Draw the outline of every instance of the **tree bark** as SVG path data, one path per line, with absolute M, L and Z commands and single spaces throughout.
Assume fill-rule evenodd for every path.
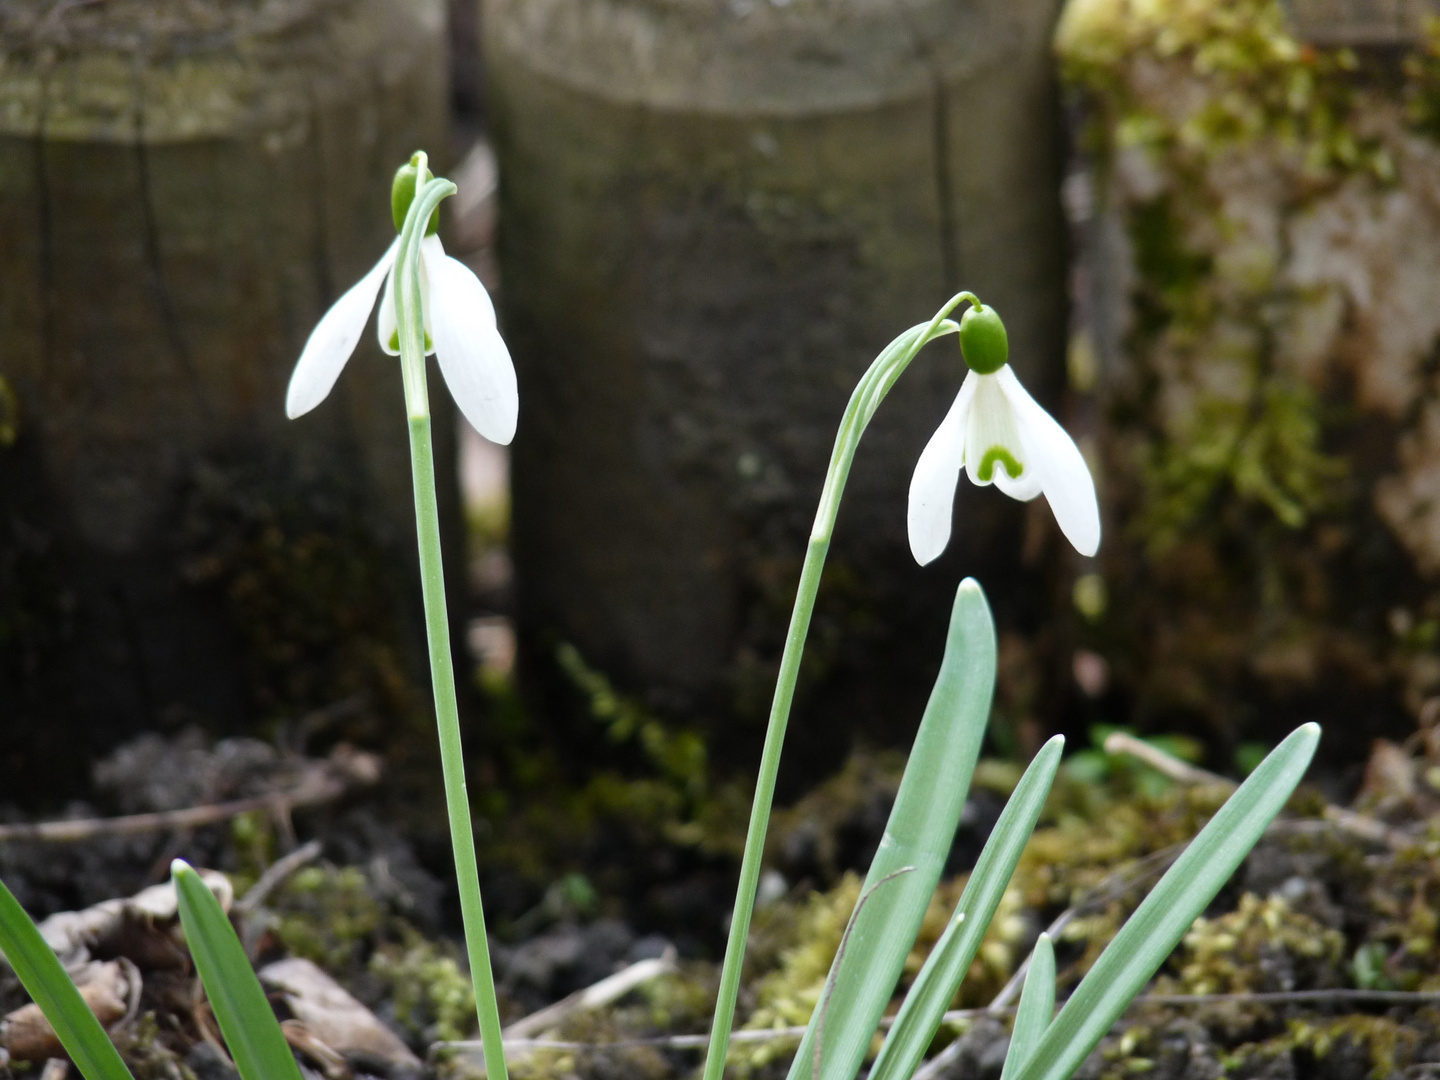
M 1064 346 L 1064 225 L 1059 206 L 1059 139 L 1048 43 L 1058 4 L 947 0 L 766 3 L 656 0 L 487 0 L 484 26 L 501 181 L 500 249 L 506 330 L 520 370 L 521 418 L 514 454 L 514 535 L 520 626 L 533 659 L 562 639 L 658 707 L 714 720 L 718 749 L 749 753 L 766 712 L 798 567 L 838 422 L 851 389 L 878 350 L 960 288 L 972 288 L 1006 317 L 1016 367 L 1043 399 L 1058 386 Z M 811 640 L 802 712 L 829 722 L 792 726 L 792 740 L 818 769 L 839 761 L 855 727 L 888 742 L 912 730 L 938 660 L 951 593 L 962 571 L 1001 591 L 1005 619 L 1021 560 L 1023 509 L 991 492 L 963 491 L 952 552 L 935 568 L 916 569 L 905 539 L 905 495 L 916 457 L 957 391 L 963 371 L 953 344 L 933 347 L 900 382 L 875 419 L 852 476 Z
M 404 634 L 341 624 L 321 596 L 339 584 L 298 578 L 336 574 L 375 597 L 353 601 L 352 622 L 412 606 L 413 518 L 400 376 L 367 335 L 327 403 L 296 423 L 284 418 L 284 386 L 318 315 L 376 260 L 393 237 L 387 195 L 393 170 L 419 146 L 444 154 L 446 93 L 441 0 L 314 0 L 250 7 L 114 0 L 101 6 L 31 5 L 0 17 L 0 338 L 13 437 L 0 453 L 0 791 L 23 802 L 62 797 L 83 782 L 87 759 L 151 724 L 194 721 L 229 731 L 327 704 L 346 689 L 381 695 L 381 678 L 334 641 L 346 633 L 370 632 L 403 668 Z M 350 668 L 306 675 L 304 664 Z M 454 516 L 453 472 L 445 495 Z

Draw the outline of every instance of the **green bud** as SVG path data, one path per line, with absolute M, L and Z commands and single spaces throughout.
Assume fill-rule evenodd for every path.
M 417 163 L 418 153 L 397 171 L 392 186 L 391 198 L 392 204 L 392 216 L 397 232 L 402 231 L 407 214 L 416 194 Z M 439 223 L 439 210 L 437 206 L 427 226 L 425 236 L 437 234 Z M 434 176 L 427 167 L 424 180 L 428 183 Z
M 970 307 L 960 319 L 959 338 L 963 358 L 970 369 L 979 374 L 993 374 L 1008 362 L 1008 343 L 1006 331 L 1000 318 L 992 307 Z

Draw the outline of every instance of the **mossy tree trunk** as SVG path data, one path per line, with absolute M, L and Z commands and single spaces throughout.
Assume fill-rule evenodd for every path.
M 533 662 L 562 639 L 659 708 L 711 719 L 720 749 L 749 755 L 765 716 L 798 568 L 837 424 L 854 383 L 882 346 L 961 287 L 977 291 L 1007 318 L 1016 365 L 1044 399 L 1056 388 L 1064 342 L 1063 225 L 1048 40 L 1058 4 L 939 0 L 916 3 L 684 3 L 656 0 L 488 0 L 484 28 L 501 175 L 500 246 L 506 325 L 521 379 L 521 417 L 514 458 L 514 541 L 521 626 Z M 791 739 L 818 769 L 839 764 L 855 725 L 888 742 L 912 730 L 938 658 L 949 597 L 960 573 L 978 573 L 1009 619 L 1022 554 L 1023 508 L 990 492 L 965 491 L 951 554 L 924 572 L 915 567 L 905 540 L 905 494 L 915 459 L 958 388 L 964 370 L 952 343 L 919 360 L 881 409 L 856 462 L 813 633 L 802 711 L 834 722 L 793 725 Z
M 291 716 L 359 692 L 381 713 L 397 708 L 407 681 L 405 631 L 391 613 L 412 606 L 413 516 L 400 377 L 367 335 L 329 402 L 297 423 L 283 417 L 284 385 L 307 334 L 327 305 L 373 263 L 392 239 L 387 193 L 393 169 L 420 145 L 443 154 L 446 135 L 443 6 L 438 0 L 355 0 L 219 7 L 118 0 L 99 6 L 37 5 L 0 23 L 0 364 L 9 434 L 0 457 L 0 788 L 18 801 L 59 798 L 82 782 L 86 760 L 142 727 L 195 721 L 225 732 Z
M 1440 279 L 1440 64 L 1424 21 L 1396 8 L 1393 41 L 1355 31 L 1386 9 L 1357 5 L 1344 20 L 1330 9 L 1252 0 L 1148 8 L 1103 0 L 1071 0 L 1058 39 L 1091 183 L 1076 205 L 1084 258 L 1074 375 L 1094 417 L 1112 530 L 1099 564 L 1107 589 L 1095 588 L 1081 643 L 1114 677 L 1094 680 L 1093 720 L 1128 714 L 1149 729 L 1203 733 L 1224 768 L 1240 742 L 1273 743 L 1303 720 L 1325 724 L 1324 754 L 1347 768 L 1365 759 L 1376 737 L 1401 738 L 1440 719 Z

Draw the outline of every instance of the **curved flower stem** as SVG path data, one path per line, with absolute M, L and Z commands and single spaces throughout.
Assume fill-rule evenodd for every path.
M 928 324 L 920 324 L 902 333 L 877 357 L 854 390 L 841 421 L 804 560 L 782 656 L 760 764 L 704 1072 L 702 1080 L 721 1080 L 731 1031 L 780 757 L 804 647 L 843 490 L 862 434 L 889 390 L 927 342 L 959 330 L 946 316 L 967 299 L 977 308 L 981 305 L 973 293 L 961 292 L 949 300 Z
M 424 183 L 425 161 L 420 157 L 416 195 L 407 214 L 395 268 L 395 304 L 408 415 L 422 588 L 445 793 L 464 928 L 487 1074 L 490 1080 L 507 1080 L 501 1028 L 489 953 L 465 776 L 443 576 L 433 453 L 425 375 L 425 355 L 418 251 L 426 223 L 441 200 L 457 190 L 451 182 L 439 179 Z

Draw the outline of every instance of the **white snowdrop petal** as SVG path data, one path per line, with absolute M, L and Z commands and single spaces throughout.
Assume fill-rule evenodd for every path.
M 398 326 L 394 299 L 395 275 L 393 271 L 385 279 L 384 289 L 377 315 L 377 339 L 383 351 L 390 355 L 399 355 Z
M 954 402 L 919 458 L 910 483 L 907 513 L 908 536 L 913 556 L 920 565 L 925 565 L 937 558 L 946 548 L 951 534 L 955 492 L 964 461 L 967 425 L 978 377 L 972 372 L 965 378 Z
M 496 327 L 493 305 L 478 278 L 460 262 L 443 254 L 433 258 L 427 251 L 433 336 L 439 363 L 450 392 L 471 425 L 486 439 L 504 445 L 513 439 L 518 415 L 518 396 L 515 371 L 507 348 Z
M 310 335 L 294 370 L 287 390 L 286 413 L 292 419 L 310 411 L 327 397 L 363 332 L 382 280 L 393 263 L 398 246 L 398 237 L 372 269 L 336 301 L 320 320 Z
M 1042 482 L 1040 473 L 1032 464 L 1033 454 L 1027 451 L 1022 459 L 1018 454 L 1016 458 L 1025 464 L 1020 477 L 1012 479 L 1002 463 L 996 463 L 993 468 L 992 477 L 995 486 L 1004 494 L 1019 501 L 1030 501 L 1042 492 Z
M 1092 557 L 1099 548 L 1101 525 L 1094 482 L 1080 449 L 1062 426 L 1029 395 L 1007 365 L 996 376 L 1011 405 L 1047 499 L 1063 533 L 1081 555 Z

